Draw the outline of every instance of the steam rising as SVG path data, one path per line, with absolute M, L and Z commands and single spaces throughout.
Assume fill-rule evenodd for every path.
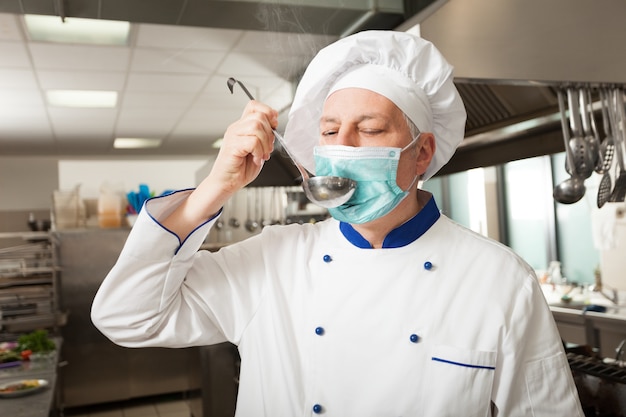
M 298 81 L 309 62 L 320 49 L 334 41 L 338 37 L 329 35 L 329 25 L 342 6 L 343 1 L 339 1 L 329 19 L 326 19 L 322 27 L 312 27 L 310 22 L 314 20 L 305 17 L 319 7 L 304 6 L 303 1 L 290 0 L 288 4 L 284 2 L 265 2 L 259 3 L 255 18 L 261 23 L 267 33 L 268 47 L 272 49 L 272 53 L 276 54 L 279 60 L 288 54 L 283 54 L 279 52 L 295 53 L 303 58 L 297 61 L 287 62 L 283 58 L 281 64 L 288 64 L 287 78 L 292 81 Z M 289 36 L 284 35 L 289 32 Z

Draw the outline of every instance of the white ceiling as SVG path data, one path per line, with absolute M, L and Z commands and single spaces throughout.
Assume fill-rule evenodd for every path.
M 248 98 L 239 89 L 231 96 L 225 81 L 231 76 L 243 81 L 255 97 L 280 110 L 288 107 L 292 96 L 293 80 L 303 69 L 316 51 L 337 38 L 322 35 L 282 33 L 146 24 L 132 24 L 130 46 L 119 47 L 33 42 L 27 36 L 22 15 L 0 14 L 0 155 L 96 155 L 100 156 L 145 155 L 205 155 L 214 151 L 210 145 L 222 135 L 227 126 L 239 117 Z M 112 90 L 118 92 L 118 106 L 113 109 L 76 109 L 53 107 L 46 104 L 44 92 L 50 89 Z M 159 150 L 113 150 L 114 137 L 141 137 L 160 138 L 164 141 Z

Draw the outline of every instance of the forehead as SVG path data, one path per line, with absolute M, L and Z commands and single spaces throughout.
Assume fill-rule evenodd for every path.
M 346 88 L 335 91 L 326 98 L 322 112 L 322 120 L 329 117 L 334 117 L 343 116 L 343 117 L 366 114 L 382 118 L 396 119 L 398 117 L 402 117 L 403 113 L 393 102 L 386 97 L 370 90 L 359 88 Z

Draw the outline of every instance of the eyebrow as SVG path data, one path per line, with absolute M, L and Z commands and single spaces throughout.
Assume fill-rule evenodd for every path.
M 381 119 L 387 122 L 391 120 L 382 113 L 366 113 L 357 118 L 357 121 L 360 122 L 373 119 Z M 320 118 L 320 122 L 331 123 L 339 123 L 340 120 L 338 118 L 331 116 L 323 116 Z

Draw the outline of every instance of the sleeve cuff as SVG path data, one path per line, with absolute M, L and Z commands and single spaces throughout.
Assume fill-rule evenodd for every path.
M 184 241 L 180 241 L 180 237 L 163 226 L 161 222 L 175 210 L 182 202 L 186 200 L 194 189 L 185 189 L 162 196 L 151 198 L 146 201 L 140 213 L 136 227 L 143 223 L 148 221 L 148 218 L 152 219 L 152 225 L 156 224 L 163 230 L 174 236 L 179 241 L 179 246 L 176 251 L 177 253 L 184 247 L 194 252 L 202 245 L 213 225 L 222 213 L 222 209 L 211 218 L 205 222 L 198 225 L 189 235 Z M 142 217 L 145 219 L 141 223 Z

